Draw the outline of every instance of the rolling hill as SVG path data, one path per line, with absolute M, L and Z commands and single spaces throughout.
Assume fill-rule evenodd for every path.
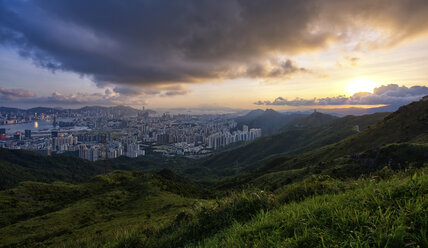
M 424 166 L 428 161 L 428 101 L 421 100 L 402 107 L 397 111 L 391 114 L 382 113 L 362 116 L 362 119 L 376 116 L 384 119 L 370 126 L 370 122 L 360 123 L 360 132 L 354 131 L 354 135 L 349 135 L 345 138 L 333 143 L 306 152 L 303 148 L 303 153 L 288 154 L 278 154 L 264 159 L 259 167 L 254 170 L 224 180 L 216 186 L 220 188 L 229 188 L 249 184 L 274 189 L 290 183 L 296 180 L 301 180 L 309 176 L 323 174 L 335 177 L 357 177 L 381 169 L 385 166 L 396 169 L 401 169 L 411 166 Z M 340 127 L 347 123 L 351 126 L 355 124 L 355 119 L 360 117 L 349 116 L 334 120 L 329 124 L 338 123 L 329 127 L 340 133 Z M 328 137 L 324 135 L 320 137 Z
M 73 157 L 49 157 L 27 151 L 17 150 L 11 150 L 0 148 L 0 173 L 2 176 L 0 179 L 0 189 L 5 189 L 17 186 L 19 182 L 26 181 L 52 182 L 57 180 L 72 183 L 76 183 L 88 180 L 96 175 L 105 172 L 102 167 L 95 166 L 89 161 Z
M 295 167 L 300 167 L 311 163 L 316 164 L 323 161 L 326 161 L 363 152 L 370 150 L 377 151 L 380 147 L 395 143 L 410 143 L 415 142 L 424 144 L 428 142 L 428 100 L 421 100 L 401 107 L 395 112 L 387 116 L 381 121 L 369 127 L 354 135 L 330 145 L 313 150 L 295 157 L 291 160 L 284 157 L 283 162 L 278 162 L 276 169 Z M 278 161 L 282 159 L 278 158 Z
M 238 128 L 242 128 L 242 125 L 246 125 L 250 128 L 262 128 L 262 135 L 266 136 L 267 135 L 271 135 L 277 132 L 286 125 L 290 122 L 298 118 L 302 118 L 307 115 L 301 114 L 294 114 L 296 113 L 288 114 L 283 114 L 278 112 L 271 109 L 266 109 L 265 111 L 259 110 L 255 110 L 250 112 L 246 115 L 236 119 Z
M 77 247 L 81 246 L 86 248 L 89 243 L 112 244 L 123 242 L 118 237 L 125 235 L 138 226 L 145 229 L 158 228 L 171 222 L 180 211 L 190 208 L 197 202 L 205 204 L 206 192 L 174 175 L 174 180 L 167 178 L 172 176 L 171 172 L 164 171 L 159 174 L 147 174 L 134 172 L 116 171 L 105 175 L 96 176 L 86 183 L 76 185 L 59 182 L 50 184 L 35 182 L 24 182 L 14 189 L 0 191 L 0 247 Z
M 284 127 L 284 131 L 274 135 L 262 137 L 246 145 L 217 154 L 198 162 L 204 167 L 209 169 L 213 172 L 202 171 L 205 173 L 222 176 L 230 176 L 240 172 L 253 170 L 267 162 L 273 155 L 284 154 L 295 154 L 307 151 L 327 145 L 332 144 L 357 133 L 356 126 L 358 125 L 360 131 L 384 119 L 389 113 L 379 113 L 370 115 L 356 116 L 348 116 L 340 118 L 320 113 L 314 113 L 310 115 L 296 120 Z

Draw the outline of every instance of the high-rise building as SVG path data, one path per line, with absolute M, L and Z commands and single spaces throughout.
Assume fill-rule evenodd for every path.
M 248 126 L 247 125 L 243 125 L 243 132 L 248 132 Z
M 17 140 L 22 140 L 22 133 L 18 131 L 14 134 L 14 139 Z
M 54 138 L 58 137 L 58 130 L 52 130 L 51 135 L 52 138 Z
M 158 134 L 157 137 L 157 144 L 164 145 L 164 144 L 168 144 L 169 142 L 169 134 Z
M 28 129 L 26 130 L 25 131 L 25 138 L 27 139 L 31 139 L 32 137 L 32 131 Z

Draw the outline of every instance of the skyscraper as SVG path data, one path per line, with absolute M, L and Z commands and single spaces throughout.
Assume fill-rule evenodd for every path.
M 52 138 L 54 138 L 58 137 L 58 130 L 52 130 L 51 135 Z
M 28 129 L 26 130 L 25 131 L 25 138 L 27 139 L 31 139 L 32 137 L 32 131 Z
M 22 133 L 19 131 L 17 131 L 14 135 L 14 139 L 17 140 L 22 140 Z
M 248 126 L 247 125 L 243 125 L 243 132 L 248 132 Z

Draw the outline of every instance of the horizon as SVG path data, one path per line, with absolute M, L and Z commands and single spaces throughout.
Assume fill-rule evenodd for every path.
M 343 116 L 346 115 L 361 115 L 382 112 L 393 112 L 403 105 L 387 106 L 389 105 L 380 105 L 373 107 L 367 107 L 367 105 L 356 105 L 351 106 L 343 106 L 343 108 L 339 108 L 336 106 L 324 108 L 320 108 L 320 106 L 307 106 L 306 108 L 286 109 L 277 109 L 274 107 L 268 106 L 265 108 L 260 108 L 256 107 L 251 109 L 225 108 L 226 107 L 204 107 L 182 108 L 146 108 L 145 111 L 153 111 L 159 113 L 183 114 L 202 115 L 210 114 L 214 115 L 229 114 L 233 114 L 244 115 L 250 112 L 259 110 L 263 111 L 272 110 L 281 113 L 307 113 L 318 112 L 327 114 Z M 96 105 L 87 105 L 80 107 L 66 107 L 44 106 L 38 106 L 26 108 L 14 107 L 0 106 L 0 109 L 3 108 L 17 109 L 23 111 L 40 108 L 44 109 L 65 110 L 79 110 L 85 108 L 110 108 L 121 107 L 130 108 L 138 111 L 142 111 L 142 109 L 128 105 L 112 105 L 108 106 Z
M 0 0 L 0 210 L 0 247 L 145 247 L 150 248 L 209 247 L 427 247 L 428 135 L 428 0 L 78 0 Z

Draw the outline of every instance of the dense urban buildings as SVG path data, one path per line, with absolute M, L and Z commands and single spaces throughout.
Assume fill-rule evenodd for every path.
M 121 106 L 109 108 L 97 107 L 87 107 L 77 110 L 38 109 L 40 111 L 6 110 L 0 111 L 0 123 L 4 124 L 0 128 L 0 147 L 12 149 L 25 149 L 48 155 L 55 154 L 73 155 L 85 159 L 93 161 L 116 158 L 120 156 L 134 157 L 143 156 L 148 152 L 171 156 L 179 155 L 183 156 L 196 157 L 206 156 L 215 150 L 237 142 L 244 142 L 251 141 L 261 136 L 261 129 L 249 129 L 248 126 L 237 127 L 237 123 L 229 115 L 189 115 L 164 113 L 159 115 L 149 110 L 137 110 Z

